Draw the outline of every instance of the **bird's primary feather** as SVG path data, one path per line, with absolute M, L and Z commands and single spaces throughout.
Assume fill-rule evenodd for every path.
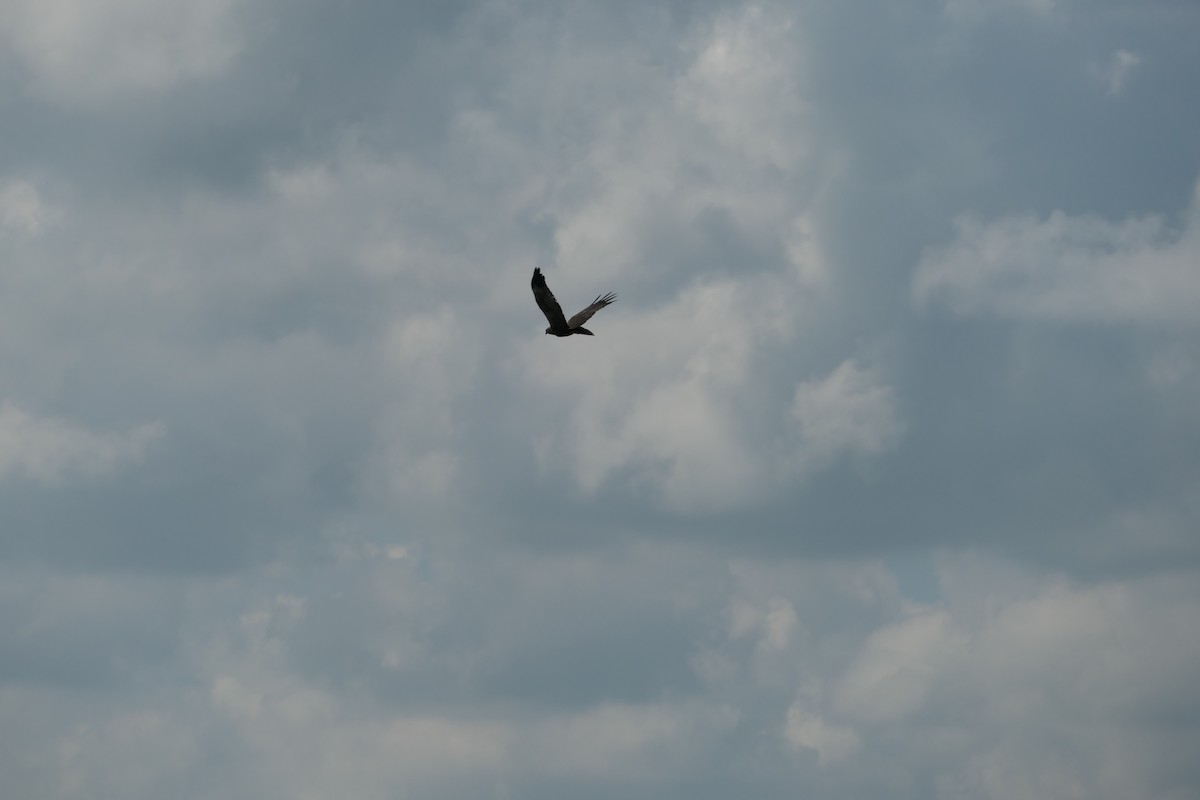
M 586 322 L 598 311 L 615 301 L 616 295 L 611 292 L 597 297 L 591 304 L 570 318 L 567 322 L 568 327 L 573 329 L 578 328 Z

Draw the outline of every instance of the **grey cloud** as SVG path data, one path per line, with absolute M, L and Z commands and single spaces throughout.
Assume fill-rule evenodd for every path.
M 29 39 L 1 39 L 0 284 L 0 720 L 0 768 L 17 794 L 52 797 L 548 796 L 837 797 L 1191 796 L 1195 789 L 1196 653 L 1186 633 L 1197 606 L 1197 333 L 1187 313 L 1196 175 L 1196 8 L 1190 3 L 541 3 L 221 2 L 176 9 L 61 2 L 6 8 L 13 34 L 72 9 L 81 36 L 56 64 Z M 621 294 L 588 342 L 549 340 L 527 286 L 537 264 L 561 298 Z M 180 54 L 159 76 L 93 60 L 132 38 L 138 47 Z M 1119 51 L 1140 57 L 1117 93 L 1105 68 Z M 1130 274 L 1150 289 L 1136 301 L 1120 287 Z
M 168 674 L 179 651 L 180 640 L 177 628 L 183 605 L 164 580 L 154 578 L 131 578 L 121 583 L 99 576 L 61 574 L 25 565 L 21 568 L 6 568 L 4 587 L 4 612 L 0 625 L 6 646 L 0 661 L 0 681 L 7 685 L 48 690 L 109 691 L 124 695 L 149 673 Z

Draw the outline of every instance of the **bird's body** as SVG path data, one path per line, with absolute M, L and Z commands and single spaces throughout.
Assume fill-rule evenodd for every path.
M 583 326 L 595 313 L 616 300 L 616 295 L 612 293 L 599 296 L 587 307 L 576 314 L 568 320 L 546 283 L 539 267 L 534 269 L 531 285 L 535 300 L 550 324 L 544 333 L 561 337 L 579 334 L 591 336 L 595 335 Z
M 575 328 L 573 329 L 569 328 L 565 330 L 555 330 L 549 327 L 545 331 L 546 334 L 562 337 L 573 335 L 584 335 L 593 336 L 594 334 L 588 329 L 581 327 Z

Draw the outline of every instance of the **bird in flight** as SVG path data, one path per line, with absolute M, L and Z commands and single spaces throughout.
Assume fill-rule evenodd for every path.
M 598 311 L 616 300 L 616 295 L 612 292 L 598 297 L 588 306 L 573 316 L 568 320 L 547 284 L 540 268 L 535 268 L 531 282 L 532 289 L 536 302 L 550 323 L 544 333 L 561 337 L 579 334 L 591 336 L 594 334 L 582 326 Z

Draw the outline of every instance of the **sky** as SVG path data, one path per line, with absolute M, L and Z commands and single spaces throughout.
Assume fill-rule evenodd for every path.
M 1200 9 L 1193 0 L 399 1 L 383 0 L 0 0 L 0 770 L 11 798 L 805 798 L 1184 800 L 1200 792 L 1200 225 Z M 569 315 L 608 290 L 620 298 L 588 323 L 595 337 L 550 338 L 528 287 L 538 265 Z

